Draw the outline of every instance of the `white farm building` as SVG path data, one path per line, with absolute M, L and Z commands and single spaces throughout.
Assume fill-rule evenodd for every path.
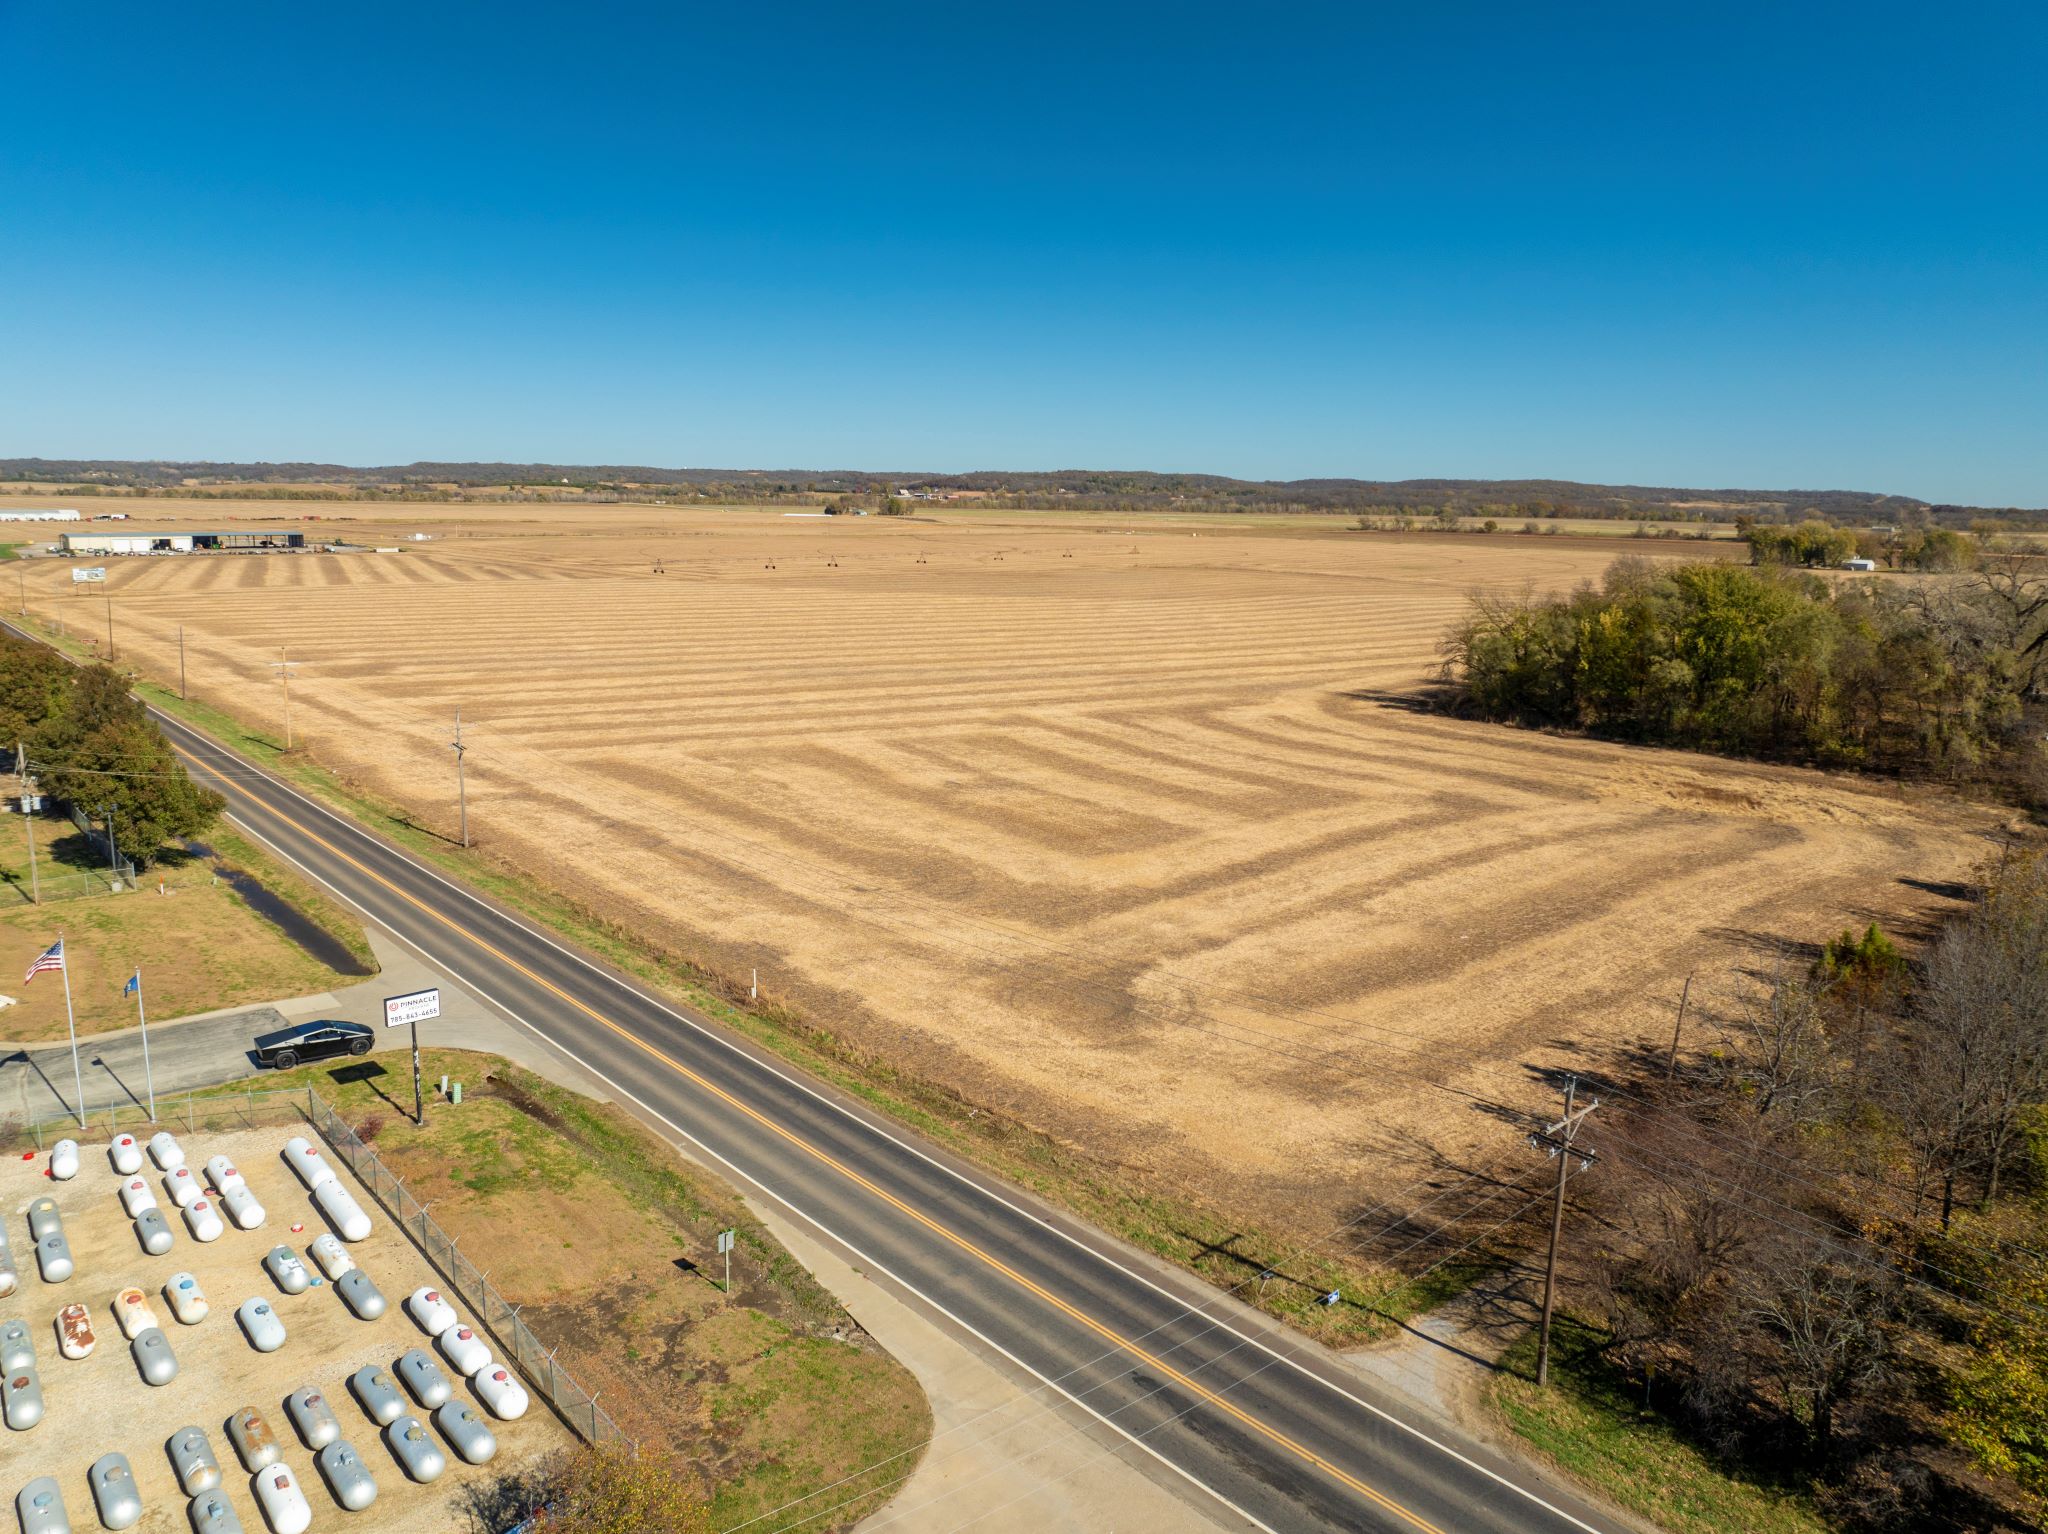
M 195 548 L 191 533 L 95 532 L 62 534 L 59 541 L 63 553 L 91 557 L 159 553 L 189 553 Z
M 295 531 L 241 530 L 218 532 L 155 532 L 121 530 L 65 533 L 58 538 L 62 554 L 91 557 L 207 552 L 254 552 L 304 549 L 305 534 Z

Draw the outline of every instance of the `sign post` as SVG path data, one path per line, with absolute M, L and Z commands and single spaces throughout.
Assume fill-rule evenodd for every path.
M 717 1250 L 723 1255 L 725 1276 L 724 1285 L 724 1292 L 728 1299 L 730 1295 L 730 1277 L 731 1255 L 735 1242 L 736 1230 L 726 1229 L 717 1233 Z
M 436 1018 L 440 1015 L 440 995 L 437 987 L 385 999 L 386 1027 L 410 1026 L 412 1062 L 415 1092 L 415 1119 L 417 1125 L 424 1126 L 424 1106 L 418 1025 L 421 1020 Z

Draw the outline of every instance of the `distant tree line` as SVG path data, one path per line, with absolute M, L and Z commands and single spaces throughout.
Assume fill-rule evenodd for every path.
M 1253 481 L 1218 475 L 1109 470 L 991 471 L 950 474 L 886 471 L 778 469 L 672 469 L 649 466 L 434 462 L 365 467 L 310 463 L 149 462 L 18 458 L 0 460 L 0 480 L 60 485 L 79 495 L 96 485 L 115 493 L 190 494 L 195 488 L 305 486 L 313 498 L 447 496 L 453 499 L 553 499 L 570 490 L 578 500 L 593 495 L 751 503 L 815 496 L 868 496 L 891 482 L 919 491 L 974 492 L 991 506 L 1024 509 L 1055 507 L 1131 512 L 1171 509 L 1219 512 L 1432 515 L 1439 511 L 1513 521 L 1554 517 L 1722 521 L 1739 514 L 1782 524 L 1813 518 L 1838 524 L 1996 521 L 2016 526 L 2040 525 L 2048 512 L 1936 506 L 1910 498 L 1852 491 L 1772 491 L 1587 484 L 1552 480 L 1419 479 L 1387 481 L 1341 478 Z
M 1753 517 L 1737 517 L 1737 534 L 1750 546 L 1753 563 L 1815 567 L 1837 566 L 1852 558 L 1867 558 L 1887 568 L 1949 573 L 1970 569 L 1978 560 L 1978 544 L 1969 534 L 1936 525 L 1855 530 L 1812 518 L 1793 524 L 1758 523 Z
M 75 666 L 44 646 L 0 635 L 0 749 L 26 752 L 28 772 L 45 794 L 111 818 L 116 846 L 140 867 L 156 861 L 171 843 L 210 828 L 225 805 L 220 795 L 194 784 L 170 745 L 129 690 L 128 679 L 106 665 Z
M 1617 559 L 1600 582 L 1559 596 L 1481 594 L 1446 641 L 1446 675 L 1453 705 L 1485 718 L 1724 753 L 1991 783 L 2026 804 L 2048 803 L 2048 756 L 2041 747 L 2048 680 L 2048 586 L 2025 555 L 2010 555 L 1946 580 L 1897 584 L 1878 578 L 1831 581 L 1780 567 Z

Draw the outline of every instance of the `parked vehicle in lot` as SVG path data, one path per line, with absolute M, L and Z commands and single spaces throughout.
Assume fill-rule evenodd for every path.
M 366 1025 L 342 1020 L 325 1019 L 311 1021 L 257 1036 L 252 1051 L 259 1065 L 280 1070 L 291 1069 L 301 1064 L 346 1055 L 361 1055 L 369 1052 L 374 1042 L 374 1030 Z

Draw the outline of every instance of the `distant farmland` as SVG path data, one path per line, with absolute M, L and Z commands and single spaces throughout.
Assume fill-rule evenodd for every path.
M 1665 1038 L 1683 976 L 1872 919 L 1909 921 L 1982 855 L 1980 812 L 1849 780 L 1536 735 L 1415 713 L 1397 698 L 1432 674 L 1439 635 L 1475 585 L 1560 585 L 1595 576 L 1617 549 L 1568 539 L 1277 534 L 1119 517 L 852 519 L 612 508 L 541 523 L 532 508 L 349 508 L 365 520 L 437 532 L 403 554 L 109 561 L 120 659 L 175 683 L 181 622 L 194 695 L 251 721 L 275 721 L 278 649 L 298 663 L 293 722 L 320 760 L 453 831 L 452 714 L 465 717 L 472 828 L 490 852 L 671 947 L 791 1000 L 853 1047 L 1183 1190 L 1283 1221 L 1337 1212 L 1393 1160 L 1497 1153 L 1513 1135 L 1466 1094 L 1536 1107 L 1555 1100 L 1536 1074 L 1634 1037 Z M 30 608 L 98 634 L 100 600 L 73 597 L 64 565 L 30 565 Z

